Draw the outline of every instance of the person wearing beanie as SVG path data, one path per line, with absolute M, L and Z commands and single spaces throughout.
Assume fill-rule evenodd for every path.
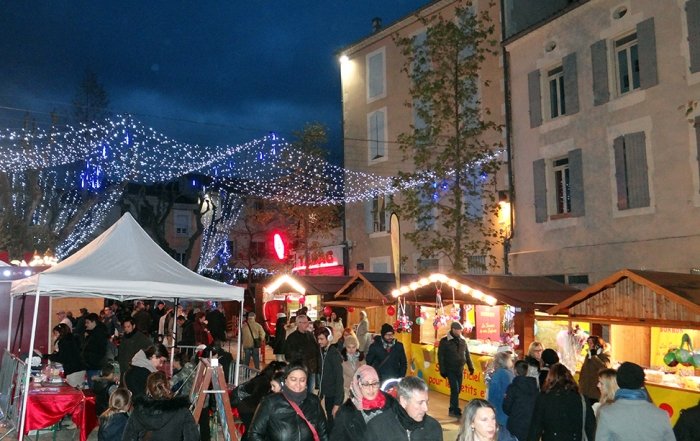
M 550 369 L 553 364 L 559 363 L 559 357 L 556 351 L 552 349 L 548 348 L 543 350 L 541 357 L 542 359 L 542 365 L 540 369 L 539 376 L 539 385 L 540 391 L 544 384 Z
M 396 341 L 394 337 L 394 328 L 390 325 L 386 323 L 381 326 L 381 335 L 375 337 L 374 341 L 370 346 L 367 353 L 366 360 L 367 364 L 375 368 L 382 382 L 388 379 L 400 378 L 405 376 L 407 368 L 407 361 L 404 348 L 402 343 Z
M 390 407 L 394 399 L 380 389 L 379 377 L 375 369 L 368 365 L 364 365 L 359 367 L 353 375 L 351 383 L 351 396 L 341 407 L 336 416 L 330 436 L 330 441 L 364 441 L 367 423 Z
M 467 365 L 470 375 L 473 375 L 475 370 L 471 359 L 466 340 L 462 335 L 462 325 L 458 322 L 453 322 L 447 335 L 440 340 L 438 348 L 438 359 L 440 371 L 440 375 L 448 380 L 450 391 L 450 403 L 448 412 L 449 416 L 457 417 L 461 417 L 461 411 L 459 403 L 459 395 L 461 388 L 465 363 Z
M 644 441 L 672 441 L 676 439 L 670 423 L 669 415 L 652 403 L 644 386 L 645 376 L 644 370 L 639 365 L 629 362 L 624 362 L 617 370 L 616 379 L 620 388 L 615 394 L 615 401 L 599 409 L 598 423 L 595 440 Z

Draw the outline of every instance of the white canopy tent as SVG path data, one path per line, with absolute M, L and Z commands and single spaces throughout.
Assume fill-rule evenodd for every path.
M 31 294 L 35 297 L 30 347 L 34 349 L 39 300 L 39 296 L 62 297 L 102 297 L 121 301 L 140 299 L 174 299 L 236 301 L 243 302 L 244 294 L 243 288 L 229 285 L 209 279 L 191 271 L 176 261 L 154 242 L 128 212 L 111 227 L 76 253 L 48 270 L 30 277 L 13 282 L 11 287 L 10 320 L 8 324 L 8 346 L 10 340 L 12 312 L 15 297 Z M 25 380 L 24 400 L 19 435 L 22 440 L 29 385 L 30 370 L 28 367 Z M 237 361 L 235 375 L 237 379 L 239 366 Z M 237 345 L 240 354 L 240 332 Z

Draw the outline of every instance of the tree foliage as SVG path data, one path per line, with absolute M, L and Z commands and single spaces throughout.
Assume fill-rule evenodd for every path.
M 494 192 L 495 174 L 500 166 L 500 161 L 494 158 L 494 152 L 501 146 L 496 135 L 502 128 L 490 118 L 491 112 L 481 101 L 480 88 L 490 86 L 490 80 L 480 75 L 480 69 L 487 57 L 496 55 L 496 42 L 493 37 L 494 27 L 488 10 L 476 12 L 469 1 L 456 6 L 455 17 L 444 17 L 439 14 L 419 18 L 426 28 L 425 34 L 411 37 L 395 36 L 394 40 L 405 58 L 403 69 L 410 79 L 410 102 L 406 103 L 413 111 L 415 117 L 410 132 L 399 135 L 400 147 L 406 160 L 412 160 L 414 172 L 400 174 L 399 179 L 410 178 L 420 173 L 431 172 L 434 178 L 426 182 L 421 186 L 405 192 L 393 202 L 393 207 L 402 217 L 415 220 L 417 228 L 404 236 L 417 247 L 423 258 L 448 257 L 455 272 L 464 272 L 467 268 L 467 258 L 471 255 L 488 255 L 498 232 L 493 221 L 498 206 Z

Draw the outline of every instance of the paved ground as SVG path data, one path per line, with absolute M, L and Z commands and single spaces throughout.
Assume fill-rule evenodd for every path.
M 438 420 L 442 426 L 444 435 L 444 441 L 455 441 L 459 428 L 457 419 L 448 416 L 449 401 L 449 397 L 438 392 L 430 391 L 429 414 Z M 57 441 L 71 441 L 80 439 L 77 429 L 62 428 L 55 432 L 48 430 L 40 431 L 31 435 L 28 439 L 40 441 L 46 441 L 55 439 Z M 88 441 L 97 441 L 97 428 L 88 436 Z M 4 427 L 0 427 L 0 439 L 3 439 L 7 429 Z M 212 434 L 212 440 L 223 440 L 223 435 L 219 432 L 216 437 Z M 6 439 L 17 439 L 16 432 L 9 435 Z M 268 361 L 273 359 L 271 352 L 266 358 Z M 462 402 L 462 408 L 467 402 Z

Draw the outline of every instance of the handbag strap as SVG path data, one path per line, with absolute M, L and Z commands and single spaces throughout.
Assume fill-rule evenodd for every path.
M 303 419 L 306 423 L 312 433 L 314 441 L 320 441 L 320 439 L 316 429 L 308 420 L 303 413 L 297 404 L 291 400 L 283 393 L 282 394 L 287 401 L 295 411 L 299 417 Z
M 255 340 L 255 336 L 254 335 L 251 327 L 249 322 L 246 319 L 246 323 L 249 329 L 250 335 L 251 333 L 251 337 L 254 341 Z

